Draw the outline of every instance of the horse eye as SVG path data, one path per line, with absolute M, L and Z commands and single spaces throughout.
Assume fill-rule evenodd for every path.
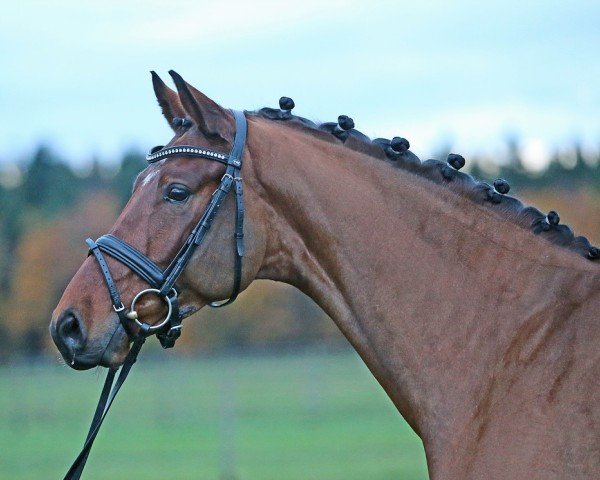
M 185 202 L 189 197 L 191 193 L 188 188 L 182 185 L 177 184 L 171 185 L 167 187 L 165 194 L 164 199 L 168 201 L 179 203 Z

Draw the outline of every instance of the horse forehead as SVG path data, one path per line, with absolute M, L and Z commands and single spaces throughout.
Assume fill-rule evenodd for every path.
M 147 185 L 156 177 L 161 173 L 161 169 L 168 159 L 166 158 L 161 160 L 148 166 L 140 175 L 139 183 L 142 187 Z
M 148 166 L 145 170 L 140 173 L 135 183 L 141 187 L 144 187 L 148 185 L 156 178 L 162 175 L 166 175 L 167 178 L 174 177 L 181 177 L 186 178 L 193 183 L 202 177 L 202 173 L 200 169 L 198 169 L 196 164 L 183 159 L 166 158 Z
M 149 183 L 157 176 L 159 172 L 158 168 L 154 168 L 148 172 L 142 180 L 141 183 L 141 187 L 145 186 Z

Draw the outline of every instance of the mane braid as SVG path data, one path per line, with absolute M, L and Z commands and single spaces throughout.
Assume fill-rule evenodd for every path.
M 331 122 L 319 124 L 305 118 L 292 114 L 291 110 L 285 110 L 265 107 L 259 110 L 246 113 L 265 119 L 283 122 L 325 140 L 343 144 L 348 148 L 382 160 L 391 166 L 410 172 L 438 184 L 446 187 L 452 191 L 492 210 L 499 213 L 509 220 L 556 245 L 570 250 L 590 260 L 600 260 L 600 248 L 591 245 L 586 237 L 575 235 L 569 226 L 561 224 L 555 211 L 546 215 L 533 206 L 525 206 L 518 198 L 500 193 L 492 185 L 475 179 L 470 175 L 451 167 L 448 163 L 433 159 L 422 161 L 408 149 L 410 144 L 404 139 L 398 139 L 405 142 L 406 148 L 399 151 L 391 148 L 393 141 L 383 138 L 372 139 L 353 128 L 345 131 L 343 136 L 339 135 L 338 123 Z

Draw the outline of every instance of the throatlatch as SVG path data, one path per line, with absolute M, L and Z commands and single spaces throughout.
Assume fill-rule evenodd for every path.
M 244 234 L 243 229 L 244 213 L 242 179 L 240 173 L 242 165 L 242 157 L 247 135 L 247 125 L 244 112 L 232 111 L 236 125 L 236 132 L 231 152 L 227 154 L 193 146 L 154 147 L 145 159 L 150 163 L 176 156 L 200 157 L 223 163 L 227 168 L 204 213 L 176 255 L 164 271 L 142 253 L 124 241 L 111 234 L 104 235 L 95 241 L 87 239 L 90 255 L 94 255 L 99 265 L 107 287 L 112 305 L 121 323 L 134 342 L 124 362 L 113 388 L 116 370 L 110 369 L 105 382 L 84 446 L 64 478 L 68 480 L 76 480 L 80 478 L 95 438 L 115 397 L 128 375 L 147 337 L 155 333 L 164 349 L 173 347 L 181 332 L 181 323 L 184 317 L 180 312 L 178 300 L 179 290 L 176 283 L 192 257 L 195 250 L 203 241 L 218 211 L 230 190 L 234 188 L 236 205 L 235 228 L 235 261 L 232 293 L 227 300 L 208 304 L 215 309 L 232 303 L 240 293 L 244 250 Z M 146 282 L 151 287 L 136 294 L 129 308 L 124 305 L 118 288 L 112 277 L 104 253 L 124 264 Z M 156 294 L 167 304 L 168 310 L 165 318 L 157 324 L 149 325 L 140 319 L 135 309 L 137 300 L 146 294 Z

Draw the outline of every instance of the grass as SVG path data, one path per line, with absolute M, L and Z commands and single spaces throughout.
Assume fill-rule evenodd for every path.
M 84 474 L 86 479 L 281 479 L 370 479 L 427 479 L 423 448 L 419 439 L 406 424 L 358 357 L 351 353 L 325 354 L 306 353 L 281 356 L 174 359 L 172 355 L 164 355 L 153 360 L 142 355 L 115 403 L 97 439 Z M 0 371 L 0 478 L 21 479 L 61 478 L 81 446 L 103 382 L 104 371 L 74 372 L 60 365 L 4 366 Z

